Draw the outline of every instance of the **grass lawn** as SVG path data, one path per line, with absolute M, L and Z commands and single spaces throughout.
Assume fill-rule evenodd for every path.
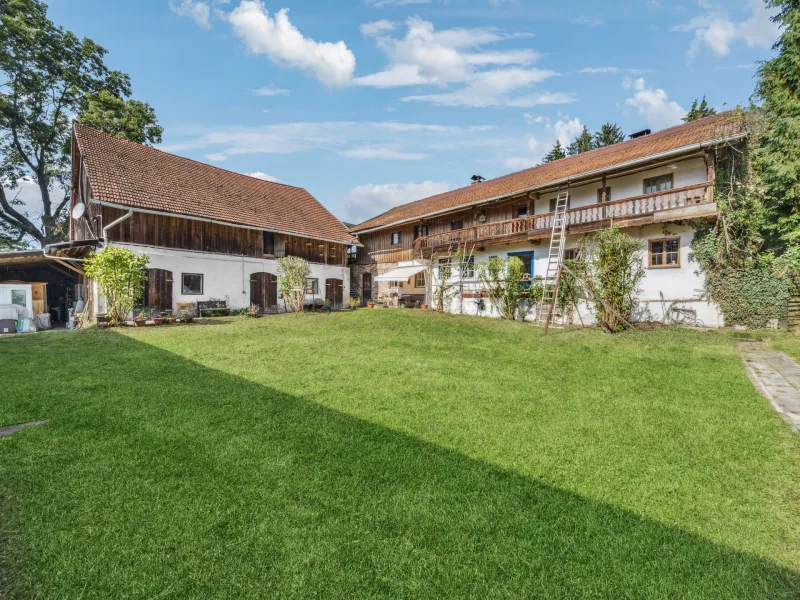
M 223 320 L 196 326 L 55 333 L 0 339 L 0 426 L 47 418 L 48 424 L 0 440 L 0 597 L 25 599 L 346 598 L 676 598 L 797 599 L 800 595 L 800 438 L 772 411 L 747 380 L 731 334 L 665 328 L 610 337 L 595 331 L 556 331 L 546 339 L 528 325 L 413 311 L 361 310 L 354 313 Z

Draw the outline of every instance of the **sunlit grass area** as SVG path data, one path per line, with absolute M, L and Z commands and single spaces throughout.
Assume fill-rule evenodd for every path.
M 207 325 L 57 333 L 0 340 L 0 425 L 46 419 L 48 423 L 0 440 L 0 588 L 11 598 L 584 598 L 797 598 L 800 593 L 800 440 L 749 384 L 731 334 L 671 329 L 633 332 L 614 337 L 593 330 L 555 331 L 545 339 L 531 325 L 413 311 L 361 310 L 345 313 L 220 320 Z

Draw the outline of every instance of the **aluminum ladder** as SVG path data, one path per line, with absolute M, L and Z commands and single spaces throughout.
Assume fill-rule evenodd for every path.
M 537 318 L 537 324 L 543 325 L 547 328 L 552 318 L 557 298 L 561 269 L 563 263 L 566 229 L 566 216 L 568 208 L 569 196 L 569 191 L 560 191 L 556 200 L 555 211 L 553 215 L 552 230 L 549 249 L 547 269 L 543 284 L 543 291 Z

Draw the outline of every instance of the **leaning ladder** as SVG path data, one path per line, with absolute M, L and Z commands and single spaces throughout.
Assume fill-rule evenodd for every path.
M 551 239 L 550 243 L 547 269 L 543 284 L 543 293 L 537 317 L 537 323 L 547 328 L 552 318 L 556 302 L 564 254 L 566 223 L 566 216 L 569 198 L 569 191 L 561 191 L 558 195 L 553 216 Z

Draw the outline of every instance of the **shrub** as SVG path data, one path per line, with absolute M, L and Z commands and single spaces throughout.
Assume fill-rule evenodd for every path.
M 278 283 L 284 297 L 287 301 L 292 311 L 296 313 L 301 313 L 304 309 L 304 300 L 306 283 L 309 278 L 311 273 L 309 263 L 305 260 L 299 257 L 293 256 L 289 256 L 277 259 L 278 265 Z
M 583 266 L 583 278 L 592 293 L 596 317 L 603 328 L 610 332 L 615 333 L 625 329 L 630 321 L 637 303 L 636 297 L 639 285 L 644 275 L 641 241 L 621 232 L 615 223 L 611 228 L 603 230 L 593 236 L 581 251 L 585 259 Z
M 88 276 L 96 281 L 100 289 L 101 294 L 106 298 L 110 325 L 118 325 L 124 322 L 135 305 L 143 296 L 144 288 L 148 275 L 147 268 L 148 258 L 144 256 L 139 256 L 127 249 L 114 247 L 107 247 L 87 258 L 85 264 L 85 271 Z
M 491 303 L 498 311 L 503 319 L 514 320 L 522 300 L 524 290 L 522 281 L 524 276 L 524 263 L 517 257 L 513 256 L 506 259 L 501 259 L 497 257 L 492 257 L 486 262 L 476 266 L 477 274 L 483 290 L 487 295 Z

